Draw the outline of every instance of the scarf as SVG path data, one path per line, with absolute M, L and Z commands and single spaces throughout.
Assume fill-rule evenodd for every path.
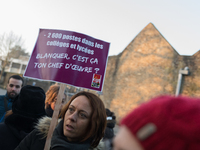
M 80 143 L 81 142 L 71 142 L 66 139 L 68 138 L 63 135 L 63 120 L 61 120 L 58 125 L 55 129 L 53 133 L 53 135 L 51 141 L 51 150 L 88 150 L 90 146 L 91 142 L 91 140 L 89 139 L 85 141 Z

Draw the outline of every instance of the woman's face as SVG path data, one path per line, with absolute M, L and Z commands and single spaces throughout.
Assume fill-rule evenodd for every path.
M 50 103 L 51 109 L 54 110 L 55 109 L 55 105 L 58 97 L 56 96 L 54 99 L 54 101 Z M 66 98 L 65 94 L 63 94 L 63 96 L 61 104 L 61 108 L 59 109 L 62 109 L 64 102 L 65 104 Z
M 85 96 L 82 95 L 77 97 L 70 103 L 69 107 L 65 114 L 63 126 L 63 132 L 69 141 L 77 141 L 82 140 L 85 134 L 87 134 L 88 131 L 86 131 L 88 127 L 92 113 L 92 108 L 89 101 Z

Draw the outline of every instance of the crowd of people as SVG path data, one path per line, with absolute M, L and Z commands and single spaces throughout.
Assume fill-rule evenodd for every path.
M 116 117 L 114 112 L 107 108 L 105 106 L 102 100 L 96 95 L 87 91 L 80 91 L 72 96 L 70 100 L 66 102 L 66 95 L 65 93 L 61 96 L 62 100 L 56 128 L 53 131 L 50 144 L 50 149 L 53 150 L 138 150 L 200 150 L 200 99 L 183 96 L 173 96 L 165 95 L 156 97 L 143 103 L 122 118 L 119 123 L 120 127 L 119 131 L 115 134 L 114 130 L 116 123 Z M 43 89 L 37 86 L 27 85 L 23 86 L 23 78 L 18 75 L 14 75 L 9 78 L 7 86 L 7 91 L 5 95 L 0 96 L 0 117 L 1 121 L 0 126 L 0 150 L 42 150 L 44 149 L 51 123 L 54 110 L 58 96 L 60 86 L 56 84 L 49 87 L 46 93 Z

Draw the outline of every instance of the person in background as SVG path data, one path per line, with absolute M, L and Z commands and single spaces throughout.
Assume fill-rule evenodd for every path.
M 143 104 L 131 112 L 122 119 L 120 123 L 120 129 L 115 138 L 114 139 L 114 150 L 150 150 L 200 150 L 200 99 L 180 96 L 176 97 L 172 96 L 159 96 Z
M 0 122 L 4 122 L 4 119 L 6 112 L 7 111 L 12 109 L 12 103 L 15 97 L 19 94 L 24 82 L 22 77 L 18 75 L 13 75 L 9 77 L 7 87 L 6 89 L 7 91 L 5 95 L 1 95 L 0 98 Z
M 92 149 L 98 147 L 101 139 L 103 138 L 106 126 L 106 114 L 105 107 L 101 99 L 96 95 L 92 93 L 84 91 L 82 91 L 74 95 L 73 95 L 69 102 L 63 106 L 60 114 L 61 118 L 58 124 L 53 133 L 51 141 L 51 150 L 58 150 L 62 149 L 73 150 L 85 150 Z M 36 129 L 27 136 L 21 142 L 15 150 L 43 150 L 44 148 L 50 124 L 48 126 L 46 120 L 52 119 L 49 117 L 44 117 L 39 120 L 38 124 L 36 125 Z
M 56 101 L 57 101 L 59 89 L 60 89 L 60 86 L 56 84 L 52 85 L 51 85 L 46 93 L 45 108 L 45 109 L 47 116 L 52 117 L 55 106 Z M 66 95 L 64 94 L 63 96 L 61 108 L 62 108 L 63 105 L 66 101 Z
M 114 136 L 114 130 L 113 130 L 115 126 L 116 122 L 116 117 L 114 113 L 115 112 L 110 111 L 107 107 L 106 109 L 107 121 L 107 125 L 105 130 L 104 139 L 108 139 L 112 140 Z
M 114 134 L 114 129 L 116 122 L 116 117 L 114 113 L 115 112 L 110 111 L 107 107 L 106 109 L 107 121 L 107 127 L 106 125 L 105 133 L 103 139 L 105 145 L 105 149 L 107 150 L 111 150 L 112 148 L 112 141 L 115 135 Z
M 0 149 L 3 150 L 14 150 L 24 137 L 34 129 L 34 126 L 40 117 L 42 117 L 46 115 L 44 107 L 45 105 L 45 93 L 43 89 L 39 87 L 27 85 L 27 86 L 22 87 L 20 94 L 15 98 L 12 106 L 12 110 L 9 111 L 9 115 L 7 116 L 6 117 L 4 122 L 0 124 Z

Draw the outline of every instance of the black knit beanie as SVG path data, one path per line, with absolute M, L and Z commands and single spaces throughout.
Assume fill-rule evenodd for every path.
M 45 98 L 46 98 L 44 90 L 42 88 L 35 86 L 27 85 L 23 87 L 22 88 L 19 95 L 16 97 L 13 103 L 12 108 L 13 113 L 16 114 L 23 116 L 34 118 L 36 119 L 41 117 L 45 115 L 46 115 L 45 110 Z

